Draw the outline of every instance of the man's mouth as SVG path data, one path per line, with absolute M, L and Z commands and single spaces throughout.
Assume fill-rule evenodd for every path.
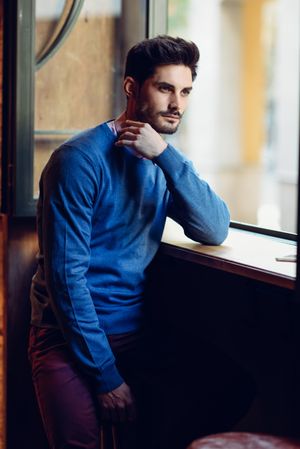
M 161 114 L 163 117 L 172 119 L 179 120 L 181 119 L 181 114 L 179 113 L 161 113 Z

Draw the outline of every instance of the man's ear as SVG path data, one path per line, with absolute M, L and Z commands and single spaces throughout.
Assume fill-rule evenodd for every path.
M 135 79 L 134 81 L 134 78 L 130 76 L 127 76 L 124 80 L 123 87 L 126 95 L 128 99 L 130 98 L 134 98 L 137 92 L 137 83 Z

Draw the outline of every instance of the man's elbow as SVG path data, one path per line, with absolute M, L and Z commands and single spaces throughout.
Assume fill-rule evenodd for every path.
M 211 232 L 210 234 L 211 236 L 210 243 L 206 243 L 212 245 L 220 245 L 224 242 L 228 235 L 230 223 L 230 217 L 228 212 L 226 219 L 227 220 L 222 220 L 222 223 L 219 222 Z
M 193 240 L 206 245 L 211 245 L 216 246 L 220 245 L 224 242 L 228 235 L 230 222 L 230 216 L 227 210 L 225 216 L 223 216 L 221 220 L 216 220 L 208 226 L 204 228 L 202 227 L 196 227 L 190 228 L 188 233 L 186 233 L 187 237 L 191 238 Z
M 204 230 L 194 229 L 193 230 L 189 229 L 189 231 L 185 233 L 187 237 L 199 243 L 207 245 L 217 246 L 222 244 L 227 237 L 228 233 L 228 227 L 226 228 L 217 228 L 217 227 L 212 229 L 212 228 Z
M 223 204 L 224 208 L 222 213 L 217 220 L 216 219 L 215 225 L 211 231 L 211 235 L 213 243 L 209 243 L 212 245 L 220 245 L 224 242 L 228 235 L 230 223 L 230 213 L 228 208 L 224 202 Z
M 202 242 L 208 245 L 212 245 L 216 246 L 220 245 L 224 242 L 228 235 L 228 233 L 229 227 L 228 227 L 224 229 L 218 229 L 213 235 L 212 233 L 210 237 L 206 242 Z

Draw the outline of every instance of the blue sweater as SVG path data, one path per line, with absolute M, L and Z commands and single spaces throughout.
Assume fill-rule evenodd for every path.
M 135 331 L 141 326 L 143 314 L 142 296 L 145 282 L 145 271 L 152 260 L 159 246 L 167 214 L 182 225 L 187 236 L 196 241 L 208 244 L 221 244 L 227 235 L 229 223 L 229 213 L 225 204 L 197 174 L 191 162 L 169 144 L 163 153 L 153 161 L 137 158 L 129 149 L 116 147 L 114 143 L 116 138 L 106 123 L 79 134 L 69 140 L 53 153 L 41 176 L 37 218 L 39 245 L 38 269 L 33 279 L 31 292 L 32 314 L 32 324 L 39 326 L 60 327 L 72 351 L 81 367 L 93 383 L 97 392 L 108 392 L 120 385 L 123 381 L 115 366 L 115 360 L 105 335 Z

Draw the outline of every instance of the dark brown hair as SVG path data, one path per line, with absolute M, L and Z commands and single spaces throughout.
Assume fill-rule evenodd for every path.
M 190 68 L 193 81 L 196 77 L 197 73 L 197 65 L 199 58 L 199 50 L 195 43 L 183 39 L 178 37 L 175 38 L 167 35 L 159 35 L 157 37 L 143 40 L 132 47 L 128 52 L 127 57 L 124 77 L 130 76 L 136 80 L 141 85 L 147 79 L 153 75 L 157 66 L 170 64 L 179 65 L 184 65 Z

